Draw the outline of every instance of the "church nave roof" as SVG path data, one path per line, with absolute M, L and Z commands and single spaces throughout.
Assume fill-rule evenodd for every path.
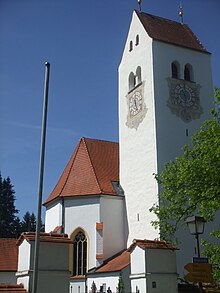
M 77 146 L 63 172 L 54 189 L 44 204 L 46 204 L 60 197 L 70 197 L 90 195 L 117 195 L 112 183 L 113 182 L 119 182 L 119 147 L 118 143 L 86 138 L 81 138 Z

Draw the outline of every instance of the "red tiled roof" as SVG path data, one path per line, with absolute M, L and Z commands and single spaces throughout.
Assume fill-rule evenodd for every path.
M 143 239 L 145 240 L 135 239 L 131 245 L 128 249 L 128 251 L 130 251 L 136 246 L 138 246 L 143 249 L 166 249 L 175 250 L 178 248 L 172 244 L 171 243 L 166 241 L 153 240 L 149 240 Z
M 0 284 L 0 292 L 6 292 L 19 293 L 24 292 L 29 293 L 24 288 L 22 284 Z
M 41 232 L 40 235 L 40 242 L 46 242 L 61 243 L 65 243 L 69 244 L 73 242 L 72 241 L 68 236 L 67 234 L 62 234 L 52 233 L 47 233 Z M 31 241 L 35 241 L 35 237 L 36 233 L 34 232 L 25 232 L 27 233 L 22 233 L 17 242 L 17 245 L 20 245 L 23 241 L 24 240 Z
M 95 273 L 99 273 L 112 272 L 119 271 L 126 267 L 130 264 L 130 252 L 126 250 L 124 250 L 118 254 L 104 261 L 103 265 L 98 268 L 95 272 Z
M 54 189 L 47 199 L 44 204 L 46 204 L 59 197 L 69 197 L 87 195 L 100 195 L 100 194 L 117 195 L 112 185 L 111 181 L 119 181 L 119 148 L 118 143 L 86 138 L 81 138 L 76 148 L 64 170 Z
M 84 280 L 86 279 L 86 276 L 84 275 L 80 275 L 78 276 L 72 276 L 71 275 L 70 280 L 74 281 L 75 279 L 75 281 Z
M 17 271 L 18 255 L 18 248 L 16 245 L 17 239 L 11 238 L 0 238 L 0 271 Z
M 57 226 L 53 229 L 52 233 L 60 233 L 62 228 L 62 226 L 60 225 L 58 226 Z
M 146 31 L 151 38 L 168 43 L 185 47 L 203 52 L 208 53 L 194 34 L 191 30 L 186 24 L 182 24 L 178 22 L 170 20 L 135 10 L 135 11 Z

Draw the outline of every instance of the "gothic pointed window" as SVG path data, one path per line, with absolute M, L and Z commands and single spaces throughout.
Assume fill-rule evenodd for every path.
M 87 239 L 83 231 L 80 230 L 76 235 L 73 240 L 73 275 L 76 276 L 81 275 L 85 275 L 87 271 Z
M 176 62 L 172 62 L 171 66 L 172 74 L 172 78 L 177 78 L 175 79 L 179 78 L 179 64 Z

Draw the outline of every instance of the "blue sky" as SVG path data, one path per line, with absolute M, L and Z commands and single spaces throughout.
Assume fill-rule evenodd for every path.
M 117 72 L 126 38 L 133 9 L 138 9 L 137 0 L 86 0 L 82 1 L 68 0 L 0 0 L 0 128 L 1 132 L 0 155 L 0 168 L 3 178 L 10 176 L 16 192 L 16 206 L 20 211 L 21 218 L 27 210 L 36 213 L 37 207 L 40 145 L 45 61 L 49 61 L 51 65 L 51 71 L 49 95 L 48 126 L 47 132 L 44 186 L 43 199 L 47 197 L 52 190 L 71 155 L 80 137 L 88 137 L 118 141 L 118 120 L 117 97 L 118 89 Z M 203 44 L 212 54 L 213 76 L 213 85 L 220 87 L 220 39 L 219 35 L 220 21 L 219 17 L 220 5 L 220 0 L 182 0 L 184 8 L 184 22 L 188 24 Z M 174 20 L 179 21 L 178 10 L 179 0 L 142 0 L 142 10 L 146 12 Z

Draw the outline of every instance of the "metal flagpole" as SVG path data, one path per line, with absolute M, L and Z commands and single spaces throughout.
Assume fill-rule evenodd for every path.
M 37 293 L 38 275 L 39 254 L 40 240 L 41 218 L 42 198 L 43 186 L 44 164 L 45 151 L 46 133 L 47 112 L 48 104 L 49 81 L 50 69 L 50 63 L 46 62 L 45 64 L 46 68 L 45 73 L 44 96 L 43 116 L 42 121 L 41 145 L 40 162 L 39 178 L 38 195 L 38 210 L 37 219 L 36 232 L 35 243 L 34 264 L 33 278 L 32 287 L 32 293 Z

